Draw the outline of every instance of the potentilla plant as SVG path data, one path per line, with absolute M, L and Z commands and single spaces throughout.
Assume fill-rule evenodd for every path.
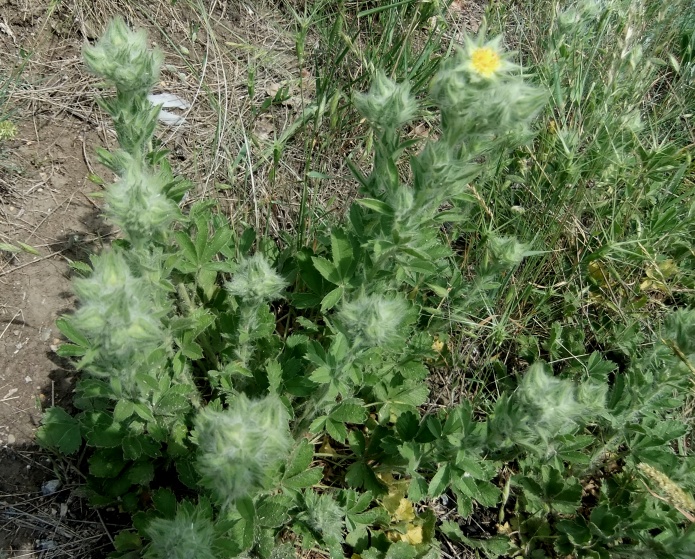
M 692 503 L 683 497 L 655 501 L 637 480 L 655 484 L 655 491 L 692 486 L 695 481 L 669 445 L 685 432 L 669 415 L 683 403 L 673 392 L 686 386 L 694 355 L 687 337 L 695 320 L 691 314 L 678 314 L 664 328 L 663 340 L 621 374 L 599 354 L 577 359 L 580 381 L 538 362 L 523 373 L 516 389 L 503 393 L 485 410 L 465 403 L 427 415 L 421 410 L 428 397 L 428 367 L 443 351 L 444 308 L 468 321 L 494 297 L 501 277 L 508 277 L 533 254 L 529 242 L 489 231 L 480 236 L 486 247 L 471 280 L 463 277 L 457 256 L 442 233 L 442 225 L 468 222 L 468 207 L 482 204 L 472 182 L 486 159 L 530 138 L 533 118 L 543 106 L 545 94 L 520 75 L 497 39 L 473 38 L 442 67 L 432 86 L 432 98 L 442 111 L 442 134 L 410 159 L 412 181 L 402 180 L 397 163 L 412 144 L 402 139 L 402 130 L 420 111 L 407 86 L 377 72 L 371 90 L 353 98 L 376 134 L 374 167 L 367 177 L 352 165 L 364 193 L 350 209 L 348 221 L 336 224 L 309 247 L 270 251 L 271 244 L 248 229 L 241 234 L 205 201 L 193 204 L 185 216 L 177 207 L 187 183 L 177 178 L 152 140 L 158 111 L 147 99 L 163 57 L 147 48 L 145 38 L 117 19 L 95 46 L 84 49 L 89 68 L 117 88 L 116 98 L 100 101 L 115 121 L 121 149 L 99 157 L 120 179 L 107 190 L 105 216 L 121 229 L 121 239 L 92 260 L 92 269 L 75 282 L 79 310 L 58 322 L 69 342 L 60 355 L 80 357 L 73 416 L 59 408 L 48 408 L 37 438 L 47 447 L 70 455 L 85 447 L 88 492 L 93 505 L 114 505 L 133 515 L 133 528 L 117 535 L 113 557 L 293 558 L 296 546 L 317 548 L 334 559 L 350 556 L 366 559 L 433 558 L 440 556 L 438 533 L 491 556 L 553 552 L 592 557 L 654 549 L 664 557 L 687 557 L 693 538 L 678 515 Z M 461 519 L 487 508 L 499 516 L 501 534 L 484 540 L 470 539 L 456 522 L 438 520 L 431 505 L 437 500 L 454 502 Z M 595 501 L 586 502 L 581 489 L 591 482 L 603 483 Z

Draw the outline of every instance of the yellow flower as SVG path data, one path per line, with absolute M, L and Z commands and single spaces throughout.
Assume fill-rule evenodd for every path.
M 471 81 L 475 82 L 487 80 L 492 80 L 504 75 L 519 67 L 508 60 L 511 53 L 505 52 L 502 46 L 502 37 L 499 36 L 485 42 L 484 34 L 480 34 L 477 38 L 467 37 L 464 40 L 464 47 L 463 51 L 465 59 L 465 67 Z
M 444 343 L 441 339 L 435 338 L 432 344 L 431 349 L 438 353 L 442 352 L 444 347 Z
M 487 46 L 475 48 L 471 54 L 471 68 L 480 75 L 486 78 L 490 78 L 502 67 L 502 61 L 498 52 L 492 48 Z

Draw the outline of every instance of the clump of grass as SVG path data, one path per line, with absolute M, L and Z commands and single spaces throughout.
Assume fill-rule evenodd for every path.
M 695 226 L 690 208 L 695 190 L 692 177 L 692 131 L 685 108 L 693 105 L 693 88 L 686 86 L 692 73 L 692 19 L 687 2 L 662 3 L 650 1 L 628 2 L 618 0 L 607 2 L 586 1 L 567 8 L 548 2 L 522 2 L 491 10 L 489 20 L 507 29 L 521 53 L 523 64 L 549 92 L 551 101 L 536 139 L 524 148 L 490 162 L 489 171 L 477 186 L 491 212 L 479 211 L 479 230 L 494 229 L 530 242 L 546 255 L 527 263 L 491 304 L 502 323 L 503 339 L 522 339 L 533 355 L 548 354 L 533 337 L 546 338 L 553 324 L 565 325 L 565 337 L 574 328 L 576 343 L 566 356 L 598 346 L 629 354 L 637 340 L 632 333 L 644 330 L 670 306 L 692 302 L 694 260 L 690 245 Z M 563 358 L 560 352 L 550 352 L 551 359 Z

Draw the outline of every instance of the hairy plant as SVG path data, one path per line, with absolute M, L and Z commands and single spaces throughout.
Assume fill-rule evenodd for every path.
M 101 161 L 120 177 L 107 191 L 105 216 L 121 228 L 123 238 L 94 258 L 74 285 L 81 305 L 58 323 L 69 342 L 59 354 L 80 358 L 73 416 L 59 408 L 48 408 L 37 437 L 47 447 L 68 455 L 85 447 L 87 492 L 94 506 L 115 504 L 132 515 L 133 527 L 116 536 L 113 557 L 279 557 L 294 554 L 293 545 L 319 549 L 332 558 L 416 559 L 440 557 L 442 536 L 488 556 L 691 557 L 695 551 L 690 490 L 695 484 L 685 438 L 690 430 L 680 419 L 694 369 L 693 310 L 670 313 L 642 347 L 636 331 L 625 342 L 635 348 L 620 368 L 599 351 L 584 350 L 584 329 L 556 321 L 530 358 L 510 371 L 499 361 L 491 378 L 475 377 L 484 395 L 428 410 L 430 366 L 444 367 L 452 359 L 447 332 L 479 334 L 484 324 L 495 323 L 494 348 L 500 348 L 509 335 L 495 309 L 511 299 L 508 289 L 535 259 L 555 250 L 532 235 L 511 234 L 506 223 L 478 228 L 482 216 L 495 216 L 482 196 L 495 161 L 511 159 L 534 144 L 534 123 L 553 93 L 531 82 L 503 49 L 501 38 L 469 37 L 433 78 L 430 100 L 441 115 L 441 133 L 415 154 L 403 131 L 422 111 L 410 85 L 375 70 L 371 89 L 352 98 L 372 128 L 375 158 L 369 174 L 349 162 L 362 191 L 343 219 L 316 231 L 313 239 L 280 245 L 250 229 L 244 231 L 214 210 L 214 201 L 196 201 L 185 214 L 177 206 L 189 184 L 175 176 L 153 140 L 158 112 L 147 99 L 163 57 L 147 49 L 144 36 L 117 20 L 84 56 L 91 70 L 116 87 L 116 97 L 100 101 L 116 124 L 121 150 L 100 152 Z M 465 521 L 485 509 L 498 517 L 498 532 L 478 539 L 465 532 Z M 560 26 L 584 26 L 592 14 L 566 15 Z M 436 517 L 435 500 L 456 508 L 447 520 Z

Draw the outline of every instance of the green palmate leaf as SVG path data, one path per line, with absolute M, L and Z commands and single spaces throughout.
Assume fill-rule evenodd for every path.
M 200 307 L 193 310 L 184 318 L 177 318 L 172 321 L 172 328 L 175 333 L 190 333 L 191 339 L 195 339 L 203 333 L 215 323 L 216 318 L 211 312 L 206 309 Z
M 361 206 L 370 209 L 380 214 L 389 216 L 393 215 L 393 209 L 387 204 L 379 200 L 370 198 L 362 198 L 355 201 Z
M 219 252 L 232 241 L 233 233 L 227 226 L 216 231 L 213 236 L 207 243 L 204 249 L 201 259 L 202 261 L 207 262 L 211 261 L 217 254 Z
M 156 401 L 156 412 L 161 414 L 176 415 L 189 409 L 191 405 L 190 396 L 193 391 L 191 386 L 182 384 L 173 386 L 164 392 Z
M 119 400 L 116 404 L 114 409 L 113 416 L 115 421 L 121 422 L 127 419 L 135 413 L 135 406 L 133 402 L 128 400 Z
M 287 465 L 284 476 L 286 478 L 292 477 L 306 470 L 310 465 L 313 459 L 314 453 L 313 447 L 309 444 L 307 440 L 302 439 L 296 449 L 292 452 Z
M 184 338 L 190 338 L 190 336 L 185 336 L 180 345 L 182 355 L 194 361 L 202 359 L 204 355 L 202 348 L 199 344 L 189 339 L 187 340 Z
M 103 478 L 115 478 L 123 469 L 127 464 L 120 449 L 116 448 L 98 449 L 89 459 L 89 466 L 90 474 L 96 477 Z
M 188 234 L 182 231 L 176 231 L 174 235 L 178 244 L 182 251 L 182 255 L 187 262 L 197 267 L 199 263 L 196 248 Z
M 282 383 L 282 379 L 283 373 L 282 368 L 279 362 L 275 359 L 269 360 L 266 364 L 266 373 L 268 377 L 269 387 L 271 393 L 275 394 L 279 394 L 279 390 Z
M 361 461 L 353 463 L 349 465 L 345 475 L 345 480 L 349 487 L 357 489 L 362 488 L 375 493 L 382 493 L 385 489 L 384 485 L 370 466 Z
M 428 260 L 409 260 L 403 264 L 404 268 L 413 272 L 429 275 L 437 273 L 437 267 Z
M 135 380 L 139 388 L 146 393 L 150 391 L 150 390 L 159 392 L 159 384 L 155 378 L 151 375 L 143 373 L 140 373 L 135 376 Z
M 128 470 L 126 474 L 130 482 L 135 485 L 146 485 L 154 479 L 155 474 L 154 465 L 150 462 L 139 462 L 132 465 Z
M 311 487 L 319 483 L 323 477 L 323 467 L 314 467 L 290 477 L 289 476 L 285 476 L 282 481 L 282 485 L 288 489 L 299 490 Z
M 322 299 L 320 296 L 310 293 L 292 293 L 289 295 L 292 302 L 295 308 L 302 309 L 310 309 L 318 306 L 322 303 Z
M 91 445 L 101 448 L 107 448 L 116 447 L 120 445 L 127 432 L 124 427 L 120 422 L 115 421 L 111 415 L 102 411 L 87 411 L 79 416 L 82 425 L 84 437 Z
M 54 449 L 63 454 L 71 454 L 77 451 L 81 447 L 82 441 L 79 422 L 61 408 L 53 407 L 46 410 L 42 419 L 42 424 L 38 431 L 36 436 L 39 443 L 47 448 Z
M 400 437 L 404 441 L 412 441 L 415 437 L 419 430 L 420 426 L 419 416 L 412 412 L 405 412 L 398 417 L 396 424 L 396 428 Z
M 342 444 L 347 437 L 348 433 L 347 429 L 344 423 L 327 418 L 325 421 L 324 427 L 329 435 L 336 441 Z
M 146 404 L 141 402 L 135 402 L 134 405 L 134 412 L 142 419 L 148 422 L 152 422 L 156 420 L 150 408 L 150 403 Z
M 196 276 L 196 281 L 205 294 L 208 298 L 212 297 L 216 285 L 217 277 L 217 266 L 213 263 L 207 262 L 202 265 Z
M 90 344 L 87 338 L 80 332 L 76 329 L 70 319 L 61 318 L 56 321 L 56 325 L 63 335 L 65 335 L 70 341 L 79 346 L 84 348 L 88 348 Z
M 330 413 L 329 416 L 333 420 L 346 423 L 362 424 L 366 418 L 366 410 L 364 402 L 361 400 L 356 398 L 352 398 L 343 401 L 336 405 Z
M 140 550 L 142 546 L 142 539 L 136 532 L 123 530 L 114 537 L 114 546 L 117 551 L 122 552 Z
M 372 502 L 373 496 L 371 492 L 358 493 L 358 492 L 351 490 L 344 490 L 341 494 L 344 501 L 346 510 L 348 514 L 353 514 L 360 513 L 366 510 Z
M 449 486 L 451 479 L 451 468 L 450 464 L 445 464 L 440 467 L 430 483 L 428 489 L 428 495 L 431 497 L 437 497 L 443 493 Z
M 284 495 L 273 495 L 264 498 L 257 506 L 256 514 L 259 525 L 266 527 L 273 528 L 279 527 L 286 523 L 289 519 L 289 512 L 294 504 L 292 498 Z
M 123 457 L 129 460 L 136 460 L 144 456 L 146 457 L 153 458 L 160 456 L 160 442 L 156 441 L 149 437 L 144 435 L 129 435 L 123 439 L 122 443 Z
M 492 507 L 498 504 L 501 495 L 501 491 L 491 483 L 486 481 L 476 480 L 471 477 L 462 476 L 454 481 L 457 488 L 465 495 L 475 500 L 484 506 Z
M 465 476 L 470 476 L 477 480 L 482 480 L 487 481 L 495 476 L 496 470 L 493 464 L 479 457 L 470 455 L 465 451 L 461 451 L 457 453 L 455 462 L 457 469 L 462 470 Z
M 341 279 L 341 278 L 334 264 L 324 258 L 320 257 L 312 257 L 312 261 L 316 270 L 328 281 L 334 284 L 339 284 Z
M 207 210 L 200 215 L 194 217 L 193 219 L 196 229 L 195 240 L 195 246 L 198 257 L 201 264 L 205 263 L 206 261 L 203 257 L 209 239 L 208 232 L 209 234 L 210 220 L 211 216 Z
M 416 407 L 422 405 L 426 400 L 429 390 L 426 385 L 422 384 L 407 383 L 399 384 L 392 383 L 388 386 L 378 385 L 375 391 L 378 397 L 384 404 L 380 409 L 379 414 L 380 419 L 384 420 L 389 418 L 392 412 L 397 416 L 401 413 L 410 411 L 414 411 Z
M 81 379 L 76 386 L 76 392 L 85 398 L 105 398 L 110 399 L 113 395 L 109 385 L 103 381 L 95 379 Z
M 238 246 L 239 253 L 243 255 L 247 254 L 251 249 L 256 239 L 256 231 L 252 228 L 246 228 L 239 239 Z
M 331 235 L 331 250 L 334 265 L 338 272 L 340 278 L 344 280 L 348 278 L 350 270 L 353 268 L 353 252 L 352 243 L 343 230 L 339 229 L 335 229 Z
M 338 287 L 329 292 L 321 301 L 321 311 L 325 313 L 326 312 L 334 307 L 342 299 L 345 290 L 343 286 L 338 286 Z
M 316 369 L 310 374 L 309 379 L 318 384 L 325 384 L 329 383 L 333 379 L 334 373 L 329 367 L 325 366 L 321 366 Z
M 176 512 L 177 502 L 176 497 L 170 489 L 161 488 L 152 493 L 152 501 L 155 507 L 162 517 L 169 518 L 173 518 Z

